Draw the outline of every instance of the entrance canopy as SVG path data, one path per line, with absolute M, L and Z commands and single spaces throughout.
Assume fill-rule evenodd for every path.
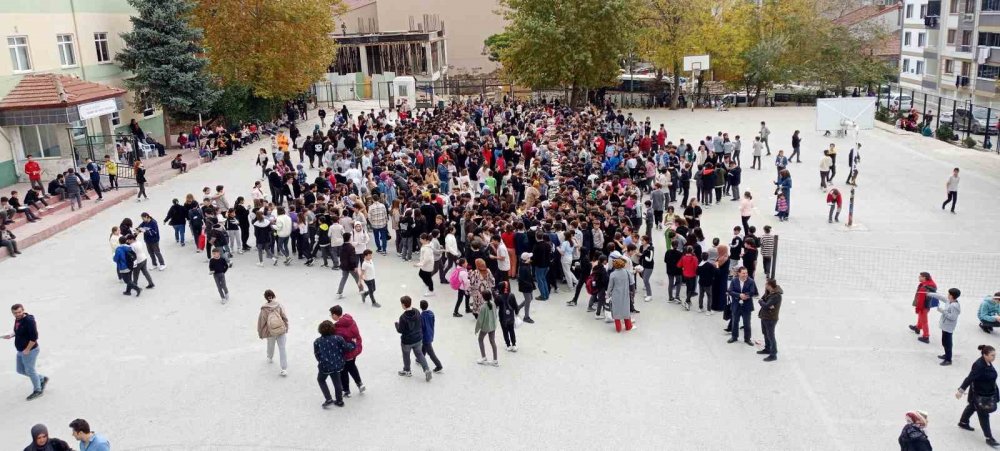
M 124 109 L 124 97 L 127 92 L 123 89 L 83 80 L 72 76 L 56 74 L 32 74 L 24 76 L 14 89 L 0 101 L 0 126 L 23 126 L 53 124 L 68 124 L 112 113 Z

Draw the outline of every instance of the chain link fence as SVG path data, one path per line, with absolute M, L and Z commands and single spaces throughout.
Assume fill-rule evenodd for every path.
M 968 147 L 992 151 L 1000 151 L 996 142 L 1000 117 L 1000 108 L 989 104 L 977 104 L 970 98 L 964 100 L 923 90 L 904 87 L 896 82 L 879 86 L 874 94 L 877 99 L 876 119 L 899 128 L 918 133 L 928 137 Z M 963 89 L 969 85 L 970 77 L 956 76 L 956 88 Z

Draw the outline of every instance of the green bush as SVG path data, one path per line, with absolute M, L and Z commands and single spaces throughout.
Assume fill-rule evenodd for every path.
M 974 140 L 971 136 L 966 138 L 962 141 L 962 144 L 968 148 L 973 148 L 975 147 L 977 143 L 975 139 Z
M 937 139 L 944 141 L 949 142 L 953 141 L 956 137 L 954 131 L 950 125 L 946 124 L 941 124 L 936 131 L 936 135 Z

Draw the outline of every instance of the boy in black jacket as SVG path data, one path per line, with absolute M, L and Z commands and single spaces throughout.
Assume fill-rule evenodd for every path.
M 210 273 L 214 279 L 221 298 L 221 303 L 224 304 L 229 300 L 229 291 L 226 284 L 225 274 L 229 267 L 225 260 L 221 258 L 221 254 L 220 249 L 217 247 L 212 250 L 212 257 L 209 261 L 209 265 Z
M 410 364 L 410 353 L 413 352 L 416 357 L 417 362 L 422 368 L 425 374 L 425 380 L 429 383 L 433 377 L 422 351 L 422 346 L 423 338 L 421 314 L 418 310 L 411 308 L 412 304 L 412 299 L 408 296 L 402 296 L 400 299 L 401 305 L 404 311 L 395 325 L 396 330 L 401 336 L 401 347 L 403 355 L 403 370 L 398 372 L 399 376 L 411 377 Z

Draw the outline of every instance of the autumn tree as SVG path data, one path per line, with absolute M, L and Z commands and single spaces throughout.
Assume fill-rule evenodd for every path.
M 570 104 L 578 104 L 587 90 L 614 83 L 620 70 L 619 61 L 628 51 L 634 39 L 636 0 L 500 0 L 500 13 L 507 22 L 505 32 L 509 37 L 509 46 L 499 54 L 505 73 L 515 82 L 534 88 L 567 87 L 570 91 Z
M 204 46 L 209 60 L 209 70 L 219 78 L 224 85 L 239 85 L 251 89 L 254 95 L 269 99 L 287 99 L 307 90 L 324 76 L 335 55 L 335 43 L 331 35 L 335 32 L 334 16 L 343 13 L 344 7 L 340 0 L 214 0 L 201 2 L 195 13 L 196 22 L 205 32 Z
M 682 74 L 683 56 L 707 54 L 706 33 L 710 31 L 711 3 L 701 0 L 643 0 L 640 4 L 641 12 L 638 21 L 641 26 L 638 36 L 638 47 L 641 55 L 658 67 L 658 78 L 662 78 L 665 71 L 672 75 L 672 91 L 671 108 L 677 108 L 680 89 L 680 78 Z
M 136 109 L 142 109 L 145 100 L 163 109 L 167 141 L 169 145 L 169 117 L 176 114 L 195 114 L 207 112 L 219 94 L 204 69 L 207 62 L 198 55 L 202 34 L 201 30 L 190 25 L 188 19 L 194 6 L 192 0 L 128 0 L 130 4 L 138 13 L 130 18 L 134 29 L 121 35 L 126 47 L 115 57 L 124 70 L 131 72 L 132 76 L 125 80 L 125 85 L 141 97 L 141 101 L 136 102 Z

